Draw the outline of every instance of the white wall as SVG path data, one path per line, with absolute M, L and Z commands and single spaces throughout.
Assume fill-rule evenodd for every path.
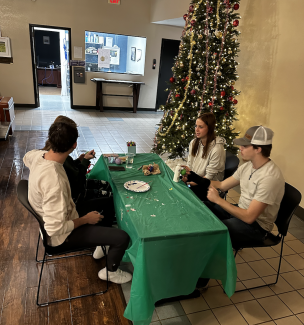
M 145 64 L 146 50 L 146 39 L 142 38 L 128 37 L 127 54 L 127 60 L 126 71 L 132 73 L 144 75 Z M 131 50 L 132 46 L 136 48 L 136 59 L 135 61 L 131 60 Z M 142 55 L 141 60 L 137 61 L 138 59 L 138 49 L 142 49 Z

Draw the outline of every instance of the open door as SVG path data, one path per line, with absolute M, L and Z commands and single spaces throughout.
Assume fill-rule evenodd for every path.
M 29 26 L 30 30 L 30 39 L 31 49 L 32 63 L 33 81 L 34 91 L 35 103 L 35 107 L 40 107 L 39 92 L 38 82 L 37 73 L 37 69 L 35 49 L 35 42 L 34 33 L 35 33 L 33 24 Z

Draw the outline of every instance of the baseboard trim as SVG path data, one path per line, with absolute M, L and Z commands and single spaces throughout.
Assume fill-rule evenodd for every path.
M 105 107 L 104 105 L 104 110 L 116 110 L 125 111 L 125 110 L 129 111 L 133 111 L 133 107 Z M 100 110 L 96 109 L 96 106 L 90 106 L 78 105 L 74 105 L 73 104 L 72 109 L 89 109 L 98 111 Z M 156 110 L 153 108 L 137 108 L 137 111 L 150 111 L 154 112 Z
M 34 104 L 20 104 L 14 103 L 15 108 L 16 107 L 29 108 L 36 108 L 38 107 Z
M 295 215 L 304 221 L 304 208 L 303 208 L 299 206 L 296 210 L 295 213 Z

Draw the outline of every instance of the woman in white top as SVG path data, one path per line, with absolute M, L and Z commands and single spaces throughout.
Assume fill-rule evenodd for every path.
M 226 154 L 224 149 L 225 139 L 221 137 L 216 137 L 215 130 L 216 121 L 213 113 L 204 113 L 196 119 L 195 132 L 195 138 L 190 142 L 187 166 L 194 172 L 202 177 L 208 178 L 210 180 L 222 181 L 224 176 Z M 207 194 L 206 189 L 199 186 L 195 183 L 191 182 L 189 184 L 191 189 L 202 201 L 207 200 L 206 196 Z M 182 181 L 187 182 L 187 177 L 184 177 Z

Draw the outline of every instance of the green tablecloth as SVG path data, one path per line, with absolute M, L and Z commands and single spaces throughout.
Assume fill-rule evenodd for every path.
M 227 228 L 192 192 L 183 182 L 173 183 L 173 171 L 155 154 L 137 154 L 134 160 L 134 167 L 125 171 L 108 171 L 108 159 L 101 156 L 90 173 L 88 178 L 102 179 L 110 182 L 113 190 L 116 216 L 119 227 L 128 233 L 131 239 L 131 244 L 124 257 L 124 261 L 131 261 L 134 267 L 134 271 L 131 289 L 130 300 L 123 316 L 133 321 L 135 325 L 148 325 L 151 320 L 155 302 L 161 299 L 192 293 L 195 288 L 196 283 L 199 277 L 218 279 L 222 281 L 225 291 L 229 297 L 234 293 L 236 281 L 236 267 L 229 235 Z M 128 191 L 124 188 L 124 183 L 130 180 L 151 181 L 151 189 L 145 193 L 136 193 Z M 161 174 L 157 175 L 144 176 L 142 170 L 136 170 L 142 165 L 147 165 L 154 162 L 160 165 Z

